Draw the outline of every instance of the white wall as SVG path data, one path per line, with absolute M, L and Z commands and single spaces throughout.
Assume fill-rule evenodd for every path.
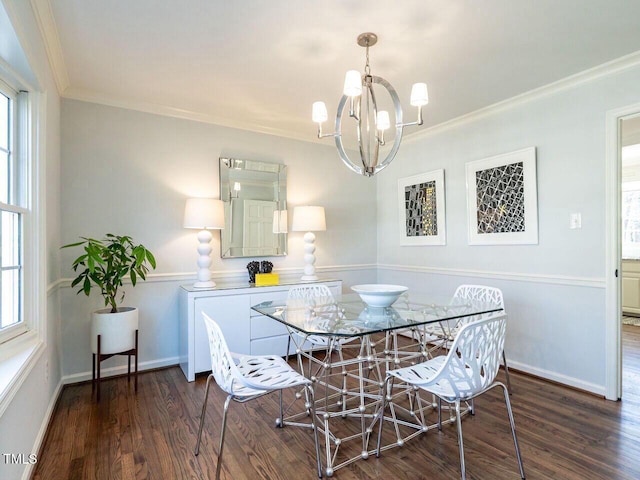
M 62 100 L 62 243 L 74 242 L 78 236 L 101 236 L 108 232 L 130 235 L 153 251 L 158 261 L 158 267 L 150 281 L 127 290 L 126 304 L 137 305 L 141 310 L 141 361 L 144 368 L 177 362 L 178 285 L 194 281 L 196 266 L 196 231 L 182 229 L 182 218 L 185 199 L 192 196 L 219 196 L 218 157 L 225 156 L 285 163 L 288 167 L 288 206 L 319 204 L 326 208 L 327 232 L 317 232 L 317 265 L 322 276 L 343 278 L 345 285 L 375 280 L 376 234 L 376 196 L 375 180 L 356 176 L 341 163 L 331 142 L 303 142 L 212 125 L 72 100 Z M 61 287 L 64 374 L 69 381 L 86 378 L 91 369 L 88 326 L 91 311 L 102 306 L 99 295 L 77 296 L 68 286 Z M 271 257 L 275 271 L 301 276 L 303 264 L 303 233 L 293 232 L 289 234 L 289 254 L 285 257 Z M 246 265 L 251 258 L 221 260 L 219 256 L 219 236 L 215 233 L 212 271 L 217 282 L 235 274 L 247 282 Z M 69 266 L 79 251 L 63 250 L 62 255 L 62 278 L 73 277 Z M 121 364 L 123 360 L 111 359 L 112 365 Z M 315 135 L 310 124 L 310 140 Z
M 509 321 L 506 349 L 508 359 L 514 367 L 599 393 L 605 393 L 605 231 L 605 115 L 607 111 L 640 101 L 640 67 L 635 67 L 505 108 L 418 135 L 404 143 L 396 160 L 378 178 L 378 241 L 379 281 L 404 281 L 417 288 L 451 294 L 460 283 L 481 283 L 503 288 Z M 487 246 L 468 246 L 467 241 L 465 163 L 531 146 L 537 147 L 537 173 L 539 232 L 539 245 Z M 447 245 L 439 247 L 399 247 L 398 236 L 397 178 L 445 168 L 447 236 Z M 569 215 L 574 212 L 582 213 L 582 230 L 569 230 Z
M 59 276 L 59 258 L 58 247 L 60 243 L 59 229 L 60 221 L 59 181 L 60 163 L 60 101 L 34 14 L 29 1 L 15 0 L 1 0 L 14 28 L 33 75 L 22 75 L 28 81 L 33 81 L 36 89 L 46 96 L 46 109 L 42 123 L 44 138 L 40 160 L 44 163 L 45 176 L 38 194 L 45 196 L 46 210 L 46 237 L 43 242 L 46 261 L 42 273 L 50 287 L 43 309 L 46 313 L 45 328 L 45 348 L 0 419 L 0 453 L 25 454 L 36 453 L 41 441 L 60 386 L 61 374 L 61 355 L 59 321 L 59 299 L 55 283 Z M 8 465 L 0 458 L 0 478 L 10 480 L 28 476 L 29 468 L 24 465 Z M 3 49 L 8 45 L 3 42 Z

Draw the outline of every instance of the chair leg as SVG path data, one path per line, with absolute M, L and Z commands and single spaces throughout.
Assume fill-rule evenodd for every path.
M 96 355 L 94 352 L 92 355 L 92 394 L 95 389 L 96 371 Z
M 210 385 L 213 375 L 211 374 L 207 379 L 204 399 L 202 409 L 197 441 L 194 453 L 197 456 L 199 453 L 199 449 L 201 440 L 201 436 L 203 428 L 205 415 L 206 411 L 208 396 Z
M 462 430 L 461 415 L 460 400 L 455 400 L 455 408 L 457 428 L 458 436 L 459 450 L 461 470 L 461 476 L 462 480 L 466 480 L 466 471 L 464 457 L 464 451 Z
M 312 385 L 307 385 L 306 387 L 310 401 L 310 410 L 311 416 L 312 426 L 314 433 L 314 440 L 315 444 L 316 456 L 318 475 L 319 478 L 322 478 L 322 468 L 318 435 L 318 429 L 316 420 L 315 405 L 315 394 Z
M 283 392 L 281 388 L 279 391 L 279 418 L 276 419 L 276 427 L 280 428 L 284 428 L 284 420 L 283 399 Z
M 505 372 L 506 380 L 507 387 L 509 394 L 512 394 L 512 390 L 509 371 L 504 350 L 503 349 L 502 355 L 503 359 L 503 363 Z
M 503 389 L 505 400 L 511 428 L 516 454 L 520 472 L 521 479 L 525 479 L 525 475 L 522 462 L 521 455 L 518 443 L 515 428 L 515 423 L 513 415 L 509 397 L 509 393 L 507 389 L 504 385 L 500 385 Z
M 291 332 L 288 337 L 287 342 L 286 356 L 285 360 L 287 363 L 288 365 L 289 361 L 289 356 L 291 340 Z
M 222 424 L 222 429 L 221 433 L 219 449 L 218 458 L 216 469 L 216 475 L 215 479 L 219 480 L 222 461 L 222 457 L 223 451 L 225 434 L 226 428 L 227 414 L 229 405 L 233 395 L 229 395 L 226 400 L 224 404 Z

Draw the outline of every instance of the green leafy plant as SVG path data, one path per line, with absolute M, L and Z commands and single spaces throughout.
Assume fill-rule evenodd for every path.
M 134 287 L 139 278 L 145 281 L 149 268 L 156 269 L 156 261 L 152 253 L 145 246 L 134 244 L 131 237 L 106 234 L 103 240 L 81 237 L 82 241 L 65 245 L 61 248 L 83 246 L 85 252 L 73 261 L 72 267 L 75 272 L 81 271 L 71 284 L 72 288 L 81 285 L 76 294 L 84 293 L 88 297 L 93 287 L 99 288 L 105 302 L 105 306 L 111 306 L 111 313 L 116 313 L 119 288 L 123 286 L 123 280 L 128 274 Z M 122 289 L 119 301 L 124 300 L 125 293 Z

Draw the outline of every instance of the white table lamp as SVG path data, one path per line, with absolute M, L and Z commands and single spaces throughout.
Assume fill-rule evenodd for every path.
M 208 198 L 193 198 L 187 200 L 185 208 L 184 220 L 183 224 L 184 228 L 194 228 L 200 230 L 197 237 L 199 242 L 198 249 L 199 256 L 197 264 L 198 264 L 197 281 L 193 286 L 197 288 L 210 288 L 215 287 L 215 282 L 211 279 L 212 275 L 210 269 L 212 261 L 210 254 L 212 250 L 211 244 L 212 234 L 211 229 L 224 229 L 224 205 L 221 200 Z
M 304 281 L 311 281 L 319 279 L 315 273 L 315 244 L 315 235 L 313 232 L 326 230 L 325 212 L 323 207 L 317 206 L 300 206 L 293 209 L 292 231 L 302 231 L 306 232 L 304 236 L 305 245 L 304 246 L 304 262 L 305 260 L 304 274 L 300 279 Z

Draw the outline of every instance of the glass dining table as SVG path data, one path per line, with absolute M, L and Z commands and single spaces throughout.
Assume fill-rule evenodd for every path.
M 450 331 L 458 321 L 467 321 L 500 311 L 502 307 L 496 304 L 466 299 L 433 296 L 411 292 L 401 295 L 390 307 L 370 307 L 356 294 L 346 294 L 336 297 L 330 296 L 262 303 L 252 306 L 253 310 L 283 324 L 288 330 L 300 370 L 314 382 L 316 412 L 320 433 L 324 435 L 325 473 L 329 477 L 338 469 L 360 459 L 367 459 L 376 449 L 369 447 L 369 440 L 377 422 L 384 421 L 391 422 L 395 430 L 395 439 L 384 444 L 380 450 L 401 446 L 408 440 L 431 429 L 455 420 L 451 417 L 443 422 L 435 398 L 422 399 L 418 390 L 405 385 L 389 384 L 387 392 L 382 392 L 386 371 L 425 361 L 435 354 L 446 354 Z M 309 399 L 298 393 L 294 402 L 299 401 L 304 404 L 283 420 L 285 424 L 305 425 L 297 421 L 310 414 Z M 388 398 L 389 414 L 381 411 L 383 395 Z M 432 414 L 438 414 L 437 420 L 432 419 Z

